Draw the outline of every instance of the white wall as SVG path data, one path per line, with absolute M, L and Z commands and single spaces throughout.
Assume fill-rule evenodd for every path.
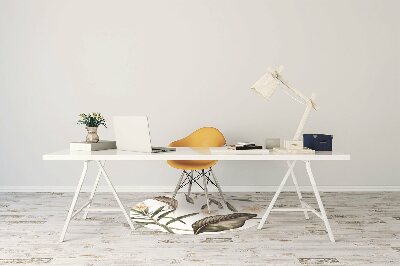
M 113 139 L 112 115 L 125 114 L 146 114 L 150 117 L 152 136 L 155 145 L 164 145 L 202 126 L 215 126 L 224 133 L 230 144 L 240 140 L 254 140 L 262 144 L 267 137 L 291 138 L 304 108 L 279 92 L 268 103 L 248 89 L 265 71 L 268 66 L 285 65 L 285 77 L 306 94 L 316 93 L 320 110 L 311 116 L 305 132 L 334 134 L 334 149 L 351 153 L 352 162 L 315 162 L 315 172 L 319 184 L 325 186 L 399 186 L 399 127 L 400 27 L 400 1 L 231 1 L 190 1 L 184 0 L 152 1 L 42 1 L 0 0 L 0 148 L 0 186 L 71 186 L 76 184 L 82 166 L 76 162 L 45 162 L 41 160 L 42 154 L 65 148 L 69 142 L 84 139 L 84 128 L 76 124 L 79 112 L 101 111 L 110 122 L 109 129 L 100 128 L 100 137 Z M 173 185 L 179 173 L 162 162 L 116 162 L 108 165 L 117 185 L 164 186 Z M 284 171 L 284 163 L 238 162 L 220 162 L 216 170 L 224 185 L 277 185 Z M 300 177 L 304 176 L 304 169 L 298 169 Z M 301 177 L 300 184 L 308 185 Z

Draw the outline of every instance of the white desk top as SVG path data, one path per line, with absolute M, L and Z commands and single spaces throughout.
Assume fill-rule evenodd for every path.
M 235 154 L 235 152 L 223 153 L 213 153 L 217 148 L 177 148 L 177 150 L 173 152 L 155 153 L 147 153 L 123 151 L 115 149 L 89 152 L 85 151 L 77 151 L 63 150 L 43 155 L 43 160 L 114 160 L 152 160 L 156 161 L 175 160 L 255 160 L 253 161 L 274 160 L 322 160 L 326 161 L 335 160 L 350 160 L 350 155 L 336 152 L 317 152 L 314 154 L 284 154 L 271 152 L 268 154 Z

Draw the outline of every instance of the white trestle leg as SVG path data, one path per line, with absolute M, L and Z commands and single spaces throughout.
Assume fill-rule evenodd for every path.
M 303 209 L 306 208 L 304 203 L 302 199 L 302 195 L 299 188 L 297 181 L 297 179 L 294 173 L 294 171 L 292 168 L 291 174 L 292 180 L 294 184 L 301 206 Z M 307 211 L 308 210 L 304 210 L 304 214 L 306 219 L 308 220 L 309 218 Z M 287 163 L 288 167 L 290 167 L 290 163 L 288 160 Z
M 310 162 L 311 161 L 306 161 L 306 167 L 307 173 L 315 195 L 320 211 L 322 218 L 322 219 L 324 222 L 328 235 L 331 242 L 335 242 L 335 240 L 329 223 L 320 195 L 311 169 Z
M 89 198 L 88 204 L 85 210 L 83 217 L 83 219 L 86 219 L 94 197 L 101 175 L 101 171 L 99 168 L 95 181 L 91 194 Z M 104 168 L 105 165 L 105 161 L 102 164 Z
M 276 201 L 286 182 L 296 162 L 295 161 L 290 164 L 289 168 L 284 177 L 276 192 L 267 209 L 261 220 L 259 225 L 257 228 L 257 229 L 261 229 L 262 228 L 272 209 Z
M 107 174 L 104 169 L 105 162 L 96 161 L 99 169 L 96 179 L 89 198 L 89 201 L 84 204 L 74 212 L 75 206 L 85 178 L 86 176 L 89 161 L 84 161 L 84 164 L 81 176 L 72 202 L 60 237 L 60 242 L 63 242 L 71 219 L 82 211 L 84 211 L 83 219 L 86 219 L 88 212 L 109 212 L 122 211 L 131 229 L 134 230 L 133 224 L 127 212 L 121 202 L 116 191 Z M 100 179 L 101 175 L 103 175 L 115 198 L 120 208 L 113 208 L 104 209 L 96 208 L 98 209 L 90 208 Z
M 287 162 L 289 168 L 279 186 L 266 211 L 262 218 L 258 227 L 256 228 L 261 229 L 265 223 L 271 211 L 277 212 L 300 211 L 304 212 L 306 219 L 309 219 L 308 212 L 312 212 L 324 222 L 329 238 L 331 242 L 335 242 L 335 240 L 328 220 L 316 183 L 313 174 L 311 170 L 310 161 L 305 161 L 306 168 L 309 179 L 313 189 L 320 211 L 320 212 L 310 206 L 310 205 L 303 201 L 302 197 L 293 169 L 297 161 Z M 302 208 L 273 208 L 276 201 L 284 186 L 288 178 L 290 174 L 291 176 Z
M 82 186 L 84 180 L 87 172 L 88 166 L 88 161 L 84 161 L 83 168 L 79 182 L 77 187 L 67 216 L 60 238 L 60 242 L 63 242 L 65 237 L 66 232 L 68 228 L 68 226 L 72 217 L 73 212 Z
M 97 164 L 102 173 L 106 180 L 106 181 L 110 188 L 117 202 L 127 221 L 132 231 L 133 229 L 134 231 L 134 227 L 132 222 L 123 205 L 120 200 L 116 191 L 107 174 L 103 167 L 103 166 L 100 161 L 96 161 Z

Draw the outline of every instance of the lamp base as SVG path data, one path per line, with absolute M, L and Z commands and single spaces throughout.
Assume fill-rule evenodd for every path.
M 315 154 L 315 151 L 307 148 L 301 149 L 295 149 L 277 148 L 273 148 L 273 152 L 275 153 L 284 154 Z

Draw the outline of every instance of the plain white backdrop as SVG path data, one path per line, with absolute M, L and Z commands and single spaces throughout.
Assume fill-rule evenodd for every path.
M 230 144 L 242 139 L 263 144 L 267 137 L 292 138 L 304 108 L 279 91 L 267 102 L 248 88 L 271 66 L 285 65 L 284 77 L 295 87 L 308 95 L 315 91 L 320 110 L 311 114 L 304 132 L 334 134 L 334 150 L 351 153 L 352 162 L 318 162 L 313 165 L 318 184 L 324 186 L 400 186 L 399 166 L 400 108 L 399 78 L 400 74 L 400 36 L 399 1 L 310 1 L 223 1 L 177 0 L 161 1 L 44 1 L 0 0 L 0 187 L 34 186 L 76 186 L 82 165 L 75 162 L 45 162 L 41 160 L 42 154 L 66 148 L 69 142 L 84 140 L 85 128 L 76 124 L 80 112 L 101 112 L 109 122 L 109 128 L 99 128 L 100 138 L 114 139 L 112 115 L 149 115 L 153 145 L 165 145 L 203 126 L 214 126 L 221 130 Z M 277 186 L 287 164 L 270 162 L 220 162 L 215 170 L 223 186 Z M 163 162 L 113 162 L 107 166 L 116 186 L 173 186 L 180 174 Z M 299 183 L 307 186 L 303 169 L 298 169 Z

